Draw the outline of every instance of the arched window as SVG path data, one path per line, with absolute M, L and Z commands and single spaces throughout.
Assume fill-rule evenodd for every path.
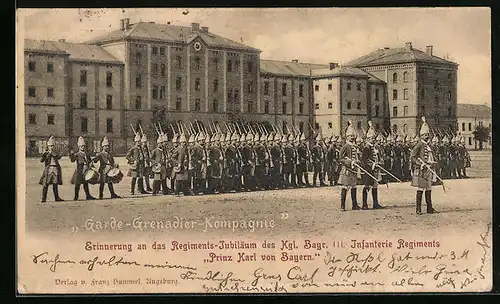
M 448 91 L 447 96 L 448 101 L 451 101 L 452 97 L 452 95 L 451 91 Z
M 140 65 L 141 63 L 141 53 L 137 52 L 135 55 L 135 63 L 136 65 Z
M 392 77 L 393 83 L 397 83 L 398 79 L 397 73 L 394 73 Z
M 408 82 L 408 74 L 409 73 L 405 72 L 403 74 L 403 80 L 405 83 Z
M 396 124 L 394 124 L 393 127 L 393 133 L 397 133 L 398 128 Z

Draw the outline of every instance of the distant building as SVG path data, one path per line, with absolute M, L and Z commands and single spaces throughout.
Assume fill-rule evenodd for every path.
M 474 139 L 474 135 L 473 133 L 477 125 L 488 127 L 491 133 L 492 121 L 491 108 L 486 105 L 464 104 L 458 104 L 457 111 L 457 125 L 458 131 L 460 135 L 465 137 L 465 141 L 467 148 L 472 149 L 479 149 L 479 142 Z M 483 148 L 491 148 L 492 146 L 491 137 L 488 142 L 483 142 Z
M 403 48 L 383 48 L 351 61 L 347 65 L 360 68 L 385 82 L 388 98 L 388 114 L 392 130 L 398 130 L 408 134 L 415 134 L 421 125 L 421 116 L 425 116 L 430 127 L 448 128 L 454 131 L 457 120 L 457 74 L 458 64 L 433 55 L 433 46 L 427 46 L 425 52 L 414 48 L 411 42 L 407 42 Z

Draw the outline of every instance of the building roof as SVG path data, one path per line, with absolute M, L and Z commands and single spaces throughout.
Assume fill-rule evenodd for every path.
M 457 63 L 432 55 L 412 47 L 409 48 L 405 47 L 400 48 L 381 48 L 373 52 L 348 62 L 347 65 L 352 66 L 361 67 L 392 64 L 396 63 L 419 62 L 425 62 L 450 65 L 457 65 Z
M 123 40 L 126 38 L 150 40 L 155 41 L 166 41 L 180 43 L 188 43 L 198 36 L 206 42 L 210 47 L 221 47 L 245 50 L 247 51 L 260 52 L 260 50 L 203 30 L 202 29 L 194 31 L 192 27 L 166 24 L 157 24 L 153 22 L 137 22 L 139 23 L 130 24 L 128 30 L 115 30 L 87 42 L 90 44 L 102 44 L 107 42 Z
M 320 69 L 316 69 L 312 71 L 312 76 L 315 77 L 331 77 L 342 76 L 365 77 L 371 77 L 366 72 L 358 68 L 346 66 L 338 66 L 333 69 L 331 71 L 329 67 Z
M 60 41 L 51 41 L 35 40 L 25 39 L 25 50 L 36 51 L 45 51 L 53 53 L 65 54 L 69 54 L 69 59 L 73 61 L 87 61 L 92 62 L 115 63 L 121 63 L 120 61 L 100 46 L 77 43 L 72 43 Z
M 260 60 L 260 72 L 270 74 L 282 76 L 303 77 L 310 77 L 313 70 L 328 67 L 328 65 L 322 64 L 304 63 L 300 62 L 288 61 L 264 60 Z
M 491 109 L 490 107 L 486 105 L 466 104 L 457 104 L 457 117 L 465 117 L 486 118 L 491 118 Z

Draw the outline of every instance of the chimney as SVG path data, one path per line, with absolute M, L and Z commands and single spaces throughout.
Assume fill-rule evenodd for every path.
M 120 19 L 120 28 L 122 31 L 125 30 L 124 19 Z
M 431 56 L 433 56 L 433 47 L 431 44 L 430 46 L 426 46 L 426 53 Z
M 191 23 L 192 27 L 192 31 L 199 31 L 200 27 L 199 23 Z
M 64 39 L 58 39 L 59 42 L 63 42 L 63 43 L 67 41 Z
M 412 49 L 412 44 L 411 42 L 407 42 L 406 41 L 405 46 L 406 51 L 411 51 Z
M 297 63 L 300 61 L 297 59 L 293 59 L 292 62 Z
M 202 26 L 202 31 L 204 32 L 208 32 L 209 31 L 209 27 L 204 26 L 203 28 Z
M 124 21 L 124 29 L 127 30 L 130 28 L 130 22 L 129 18 L 125 18 Z
M 330 70 L 332 70 L 338 67 L 339 66 L 338 63 L 330 62 L 329 65 Z

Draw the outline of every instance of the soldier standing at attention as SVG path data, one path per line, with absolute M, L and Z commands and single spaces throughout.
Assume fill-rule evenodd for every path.
M 339 178 L 339 184 L 342 185 L 341 194 L 341 211 L 346 211 L 345 206 L 347 191 L 350 187 L 351 190 L 352 210 L 359 210 L 360 208 L 357 202 L 357 192 L 356 188 L 357 184 L 357 179 L 361 177 L 361 173 L 356 166 L 361 164 L 358 158 L 358 149 L 355 143 L 356 134 L 351 121 L 348 121 L 348 126 L 345 133 L 346 138 L 346 142 L 341 149 L 340 154 L 340 162 L 342 167 Z
M 99 169 L 100 178 L 99 183 L 99 199 L 102 199 L 104 190 L 105 184 L 108 184 L 108 188 L 112 199 L 117 198 L 121 198 L 114 191 L 113 183 L 111 179 L 107 175 L 110 170 L 116 167 L 116 163 L 115 163 L 114 159 L 109 150 L 109 142 L 107 137 L 104 138 L 101 145 L 103 150 L 97 154 L 93 161 L 95 163 L 100 162 Z
M 54 198 L 56 202 L 65 201 L 59 197 L 58 189 L 58 185 L 62 185 L 62 170 L 58 160 L 63 157 L 53 150 L 55 143 L 52 135 L 47 142 L 47 150 L 43 154 L 40 161 L 42 163 L 44 163 L 44 170 L 41 178 L 40 179 L 39 184 L 43 186 L 42 191 L 42 196 L 41 203 L 46 202 L 47 194 L 49 185 L 52 185 L 53 188 Z
M 143 152 L 144 156 L 144 171 L 143 176 L 144 174 L 144 179 L 147 191 L 152 191 L 150 184 L 151 168 L 151 164 L 149 147 L 147 138 L 146 134 L 143 134 L 141 140 L 141 148 Z M 144 186 L 141 188 L 144 189 Z
M 297 148 L 298 160 L 296 167 L 298 187 L 303 187 L 305 186 L 304 179 L 307 184 L 308 184 L 307 168 L 307 164 L 309 160 L 308 150 L 306 145 L 305 144 L 305 137 L 303 133 L 301 133 L 300 136 L 300 141 Z
M 161 185 L 164 194 L 168 194 L 168 191 L 166 192 L 167 187 L 166 178 L 167 171 L 166 168 L 167 157 L 165 149 L 165 137 L 163 134 L 159 134 L 157 141 L 157 147 L 152 151 L 151 156 L 151 162 L 152 166 L 151 168 L 154 176 L 152 194 L 153 196 L 158 194 L 160 190 Z
M 365 170 L 373 176 L 379 178 L 376 180 L 364 173 L 364 179 L 363 177 L 364 186 L 362 196 L 362 209 L 367 211 L 368 207 L 367 201 L 368 193 L 371 188 L 373 204 L 373 209 L 381 209 L 384 207 L 379 204 L 378 199 L 378 183 L 381 179 L 380 169 L 377 167 L 381 165 L 381 156 L 378 148 L 375 144 L 375 133 L 371 121 L 368 121 L 369 127 L 366 134 L 366 141 L 364 146 L 362 150 L 362 154 L 361 161 Z
M 320 182 L 320 186 L 324 186 L 324 182 L 322 179 L 323 173 L 322 175 L 323 163 L 324 159 L 323 148 L 321 145 L 322 136 L 320 132 L 316 137 L 315 144 L 312 148 L 311 150 L 313 166 L 313 181 L 312 186 L 315 187 L 317 186 L 316 182 L 318 178 Z
M 179 142 L 179 146 L 175 149 L 172 155 L 174 160 L 175 164 L 173 171 L 175 182 L 175 187 L 174 191 L 175 195 L 179 196 L 182 189 L 183 194 L 185 195 L 189 194 L 189 188 L 187 184 L 188 178 L 188 168 L 189 158 L 187 144 L 185 135 L 181 134 Z
M 140 194 L 147 194 L 143 187 L 144 160 L 144 155 L 142 150 L 140 146 L 141 137 L 139 133 L 136 133 L 134 140 L 135 144 L 128 152 L 126 156 L 127 161 L 130 166 L 129 168 L 128 175 L 132 177 L 131 186 L 131 194 L 134 195 L 135 193 L 135 187 L 137 182 Z
M 73 175 L 71 179 L 70 183 L 75 185 L 75 189 L 74 200 L 77 201 L 79 197 L 79 193 L 80 187 L 83 183 L 83 188 L 85 192 L 87 200 L 95 200 L 95 198 L 90 194 L 88 182 L 86 181 L 84 175 L 89 168 L 92 161 L 90 157 L 85 151 L 85 142 L 83 137 L 79 137 L 77 143 L 79 151 L 75 153 L 72 149 L 69 154 L 71 162 L 76 162 L 76 167 Z
M 433 167 L 435 163 L 435 153 L 429 144 L 429 128 L 424 117 L 422 117 L 423 123 L 420 130 L 420 141 L 412 148 L 411 156 L 413 167 L 413 176 L 411 184 L 412 186 L 417 188 L 416 201 L 416 214 L 422 214 L 421 207 L 423 193 L 425 190 L 425 198 L 427 206 L 427 213 L 435 213 L 436 211 L 432 205 L 431 191 L 433 182 L 436 178 L 432 172 L 430 171 L 428 167 Z

